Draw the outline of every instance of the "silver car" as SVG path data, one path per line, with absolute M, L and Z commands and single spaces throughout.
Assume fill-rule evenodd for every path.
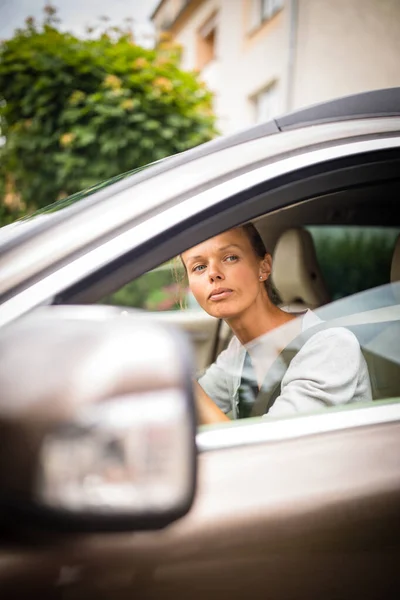
M 303 110 L 169 158 L 49 206 L 38 215 L 0 230 L 0 518 L 0 597 L 21 598 L 36 594 L 43 598 L 259 598 L 390 598 L 399 597 L 400 511 L 400 210 L 400 89 L 387 89 L 344 98 Z M 230 341 L 226 324 L 203 313 L 184 289 L 182 308 L 175 297 L 174 258 L 188 248 L 227 229 L 249 221 L 255 224 L 274 257 L 274 284 L 284 309 L 312 308 L 324 321 L 349 328 L 356 335 L 368 366 L 374 402 L 339 406 L 283 419 L 250 418 L 216 426 L 196 427 L 191 379 L 213 362 Z

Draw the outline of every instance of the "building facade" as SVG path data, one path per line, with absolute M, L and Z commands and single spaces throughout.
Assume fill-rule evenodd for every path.
M 168 31 L 183 47 L 182 68 L 189 70 L 199 70 L 204 80 L 215 94 L 214 106 L 220 131 L 225 134 L 234 132 L 254 123 L 265 121 L 279 114 L 336 97 L 368 90 L 400 85 L 400 0 L 160 0 L 152 16 L 152 20 L 157 30 Z

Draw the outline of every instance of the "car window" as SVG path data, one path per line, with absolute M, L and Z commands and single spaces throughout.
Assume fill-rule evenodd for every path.
M 389 282 L 391 263 L 395 242 L 400 232 L 399 228 L 368 227 L 356 226 L 313 226 L 307 228 L 313 237 L 318 262 L 332 301 L 343 297 L 373 288 Z

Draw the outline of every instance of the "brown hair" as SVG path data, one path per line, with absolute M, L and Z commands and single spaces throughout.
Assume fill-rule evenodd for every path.
M 247 223 L 241 226 L 241 227 L 245 232 L 248 238 L 255 253 L 259 258 L 263 258 L 268 252 L 264 243 L 261 236 L 256 228 L 253 223 Z M 268 277 L 264 283 L 269 299 L 275 304 L 280 304 L 280 298 L 278 293 L 272 282 L 271 277 Z
M 178 285 L 178 292 L 177 301 L 179 304 L 181 310 L 187 309 L 186 296 L 186 291 L 188 284 L 187 270 L 184 262 L 180 254 L 174 258 L 172 260 L 171 266 L 173 274 L 173 278 Z M 184 272 L 182 275 L 182 268 L 183 267 Z

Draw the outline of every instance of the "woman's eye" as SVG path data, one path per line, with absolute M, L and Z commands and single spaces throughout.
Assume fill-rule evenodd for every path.
M 225 260 L 229 262 L 233 262 L 237 260 L 238 260 L 238 256 L 234 255 L 229 255 Z
M 205 269 L 205 265 L 195 265 L 197 266 L 193 267 L 192 272 L 200 272 Z

